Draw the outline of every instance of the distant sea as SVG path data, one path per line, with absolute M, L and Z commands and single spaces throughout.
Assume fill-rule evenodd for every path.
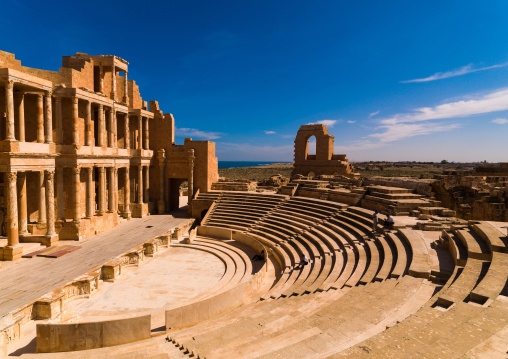
M 218 167 L 219 169 L 228 168 L 249 167 L 265 165 L 274 163 L 278 163 L 276 162 L 268 162 L 248 161 L 218 161 Z

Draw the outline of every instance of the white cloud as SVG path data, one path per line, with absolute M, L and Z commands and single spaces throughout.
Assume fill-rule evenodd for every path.
M 197 129 L 189 128 L 175 128 L 175 135 L 181 137 L 193 137 L 208 140 L 214 140 L 218 139 L 224 135 L 223 133 L 217 132 L 210 132 L 202 131 Z
M 356 121 L 350 120 L 348 120 L 347 123 L 352 124 L 356 123 Z
M 392 142 L 420 135 L 424 135 L 436 132 L 448 131 L 460 127 L 460 124 L 443 124 L 426 122 L 424 123 L 410 123 L 412 124 L 404 123 L 391 124 L 380 126 L 379 128 L 385 130 L 382 132 L 369 135 L 368 137 L 378 138 L 382 142 Z
M 269 145 L 258 145 L 231 143 L 216 142 L 216 153 L 220 160 L 243 160 L 247 159 L 255 161 L 291 161 L 294 156 L 294 146 L 292 145 L 273 146 Z
M 328 127 L 333 127 L 336 122 L 337 124 L 337 120 L 330 120 L 324 119 L 326 120 L 321 120 L 316 122 L 308 123 L 308 125 L 315 124 L 322 124 L 327 126 Z
M 274 134 L 277 132 L 273 131 L 269 131 L 265 130 L 264 133 L 268 135 Z
M 503 125 L 508 123 L 508 119 L 502 118 L 497 118 L 491 121 L 491 122 L 496 124 Z
M 463 117 L 477 114 L 508 110 L 508 89 L 501 89 L 484 95 L 478 96 L 476 98 L 447 103 L 433 107 L 427 107 L 416 109 L 414 112 L 405 114 L 398 114 L 390 118 L 384 119 L 380 122 L 385 125 L 401 123 L 412 123 L 416 122 L 440 119 Z
M 379 114 L 380 112 L 380 110 L 378 110 L 374 112 L 369 114 L 368 117 L 370 118 L 375 116 Z
M 474 68 L 473 64 L 469 64 L 461 67 L 457 69 L 445 72 L 439 72 L 425 78 L 416 79 L 401 81 L 403 83 L 416 83 L 433 81 L 442 79 L 464 75 L 470 73 L 498 68 L 508 66 L 508 62 L 506 63 L 498 64 L 486 67 Z

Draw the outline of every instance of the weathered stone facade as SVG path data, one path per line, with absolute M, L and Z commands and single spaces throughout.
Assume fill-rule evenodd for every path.
M 83 53 L 63 57 L 62 66 L 58 72 L 23 67 L 13 54 L 0 51 L 0 170 L 3 174 L 0 213 L 1 235 L 8 236 L 8 245 L 0 249 L 0 259 L 11 260 L 19 258 L 22 254 L 21 242 L 38 242 L 50 246 L 60 239 L 79 239 L 93 235 L 116 225 L 122 220 L 171 210 L 171 197 L 177 196 L 171 178 L 189 181 L 189 198 L 198 191 L 207 192 L 218 176 L 214 142 L 185 140 L 184 145 L 179 146 L 174 143 L 174 120 L 172 114 L 162 114 L 156 101 L 143 102 L 136 82 L 127 79 L 129 62 L 112 55 L 91 56 Z
M 354 173 L 354 168 L 349 162 L 346 155 L 338 155 L 334 154 L 334 136 L 330 135 L 325 125 L 315 124 L 309 125 L 302 125 L 299 130 L 295 139 L 294 168 L 291 176 L 300 175 L 308 176 L 311 172 L 315 175 L 341 175 L 351 177 L 360 176 Z M 316 155 L 309 154 L 309 140 L 313 135 L 316 139 Z

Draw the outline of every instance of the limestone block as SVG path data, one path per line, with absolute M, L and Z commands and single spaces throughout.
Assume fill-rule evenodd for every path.
M 455 217 L 456 215 L 456 211 L 447 209 L 444 209 L 440 211 L 440 215 L 444 217 Z
M 13 261 L 21 258 L 21 257 L 23 253 L 23 249 L 22 245 L 16 245 L 12 246 L 8 246 L 1 248 L 2 250 L 2 259 L 5 261 Z
M 422 213 L 420 214 L 419 214 L 418 218 L 421 220 L 428 220 L 432 217 L 431 216 L 430 214 L 426 214 Z
M 101 271 L 101 279 L 104 281 L 109 282 L 113 282 L 121 273 L 121 260 L 118 258 L 112 259 L 114 260 L 109 261 L 102 266 Z
M 411 216 L 418 217 L 420 217 L 418 216 L 422 213 L 420 211 L 416 210 L 412 210 L 411 212 Z
M 144 255 L 148 257 L 152 257 L 158 252 L 159 242 L 158 238 L 154 238 L 143 244 L 144 248 Z
M 183 235 L 181 228 L 175 228 L 173 233 L 172 238 L 173 240 L 180 241 L 182 239 Z

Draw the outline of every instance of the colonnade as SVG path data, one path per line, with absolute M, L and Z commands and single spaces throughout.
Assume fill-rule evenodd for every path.
M 137 117 L 138 142 L 137 146 L 133 144 L 132 148 L 149 150 L 149 118 L 138 113 L 130 114 L 116 109 L 114 105 L 109 106 L 101 103 L 95 103 L 89 100 L 76 97 L 71 97 L 72 113 L 68 115 L 72 120 L 72 145 L 95 146 L 94 140 L 95 136 L 94 125 L 92 119 L 92 105 L 97 109 L 97 146 L 118 148 L 118 131 L 123 131 L 125 140 L 123 148 L 130 149 L 130 130 L 129 118 L 133 116 Z M 67 97 L 54 96 L 55 106 L 53 115 L 53 92 L 49 90 L 36 93 L 37 98 L 36 121 L 36 142 L 54 144 L 53 132 L 53 116 L 56 120 L 56 144 L 64 144 L 64 130 L 63 123 L 65 115 L 62 111 L 62 100 Z M 14 93 L 14 80 L 8 80 L 5 86 L 6 120 L 6 140 L 13 141 L 17 140 L 22 142 L 26 142 L 25 109 L 25 97 L 26 93 L 21 91 Z M 79 101 L 85 101 L 84 122 L 84 140 L 80 142 L 79 117 Z M 122 113 L 125 117 L 123 129 L 119 129 L 117 112 Z M 15 125 L 15 113 L 17 113 L 18 123 Z M 16 139 L 16 126 L 19 134 Z M 34 93 L 29 92 L 32 96 Z

